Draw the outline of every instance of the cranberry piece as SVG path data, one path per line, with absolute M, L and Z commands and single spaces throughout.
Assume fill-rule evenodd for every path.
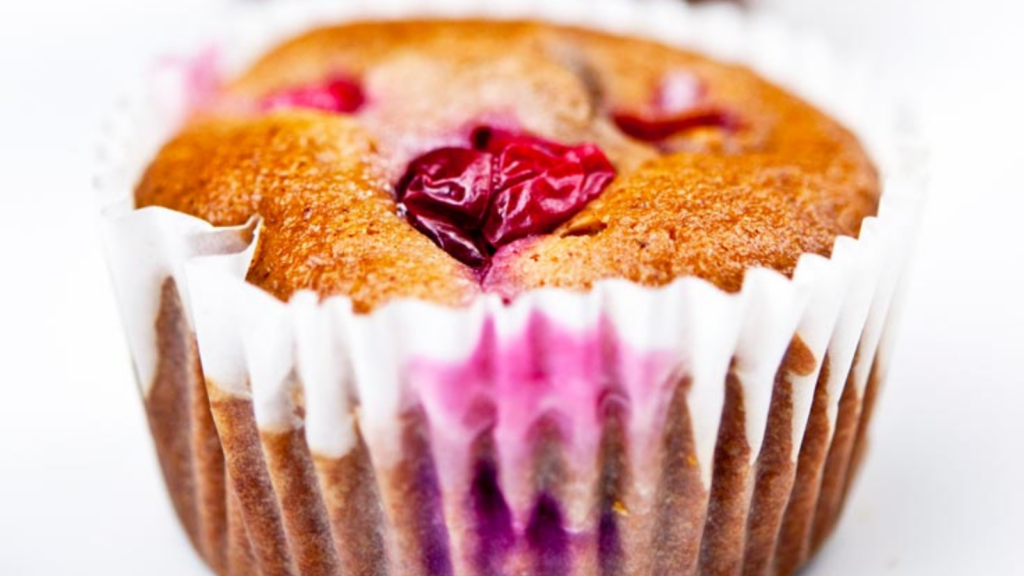
M 622 132 L 635 139 L 647 142 L 660 142 L 680 133 L 701 128 L 717 128 L 733 130 L 739 127 L 739 120 L 729 111 L 707 103 L 707 86 L 699 77 L 689 71 L 677 70 L 666 75 L 654 95 L 649 109 L 641 112 L 627 111 L 617 111 L 611 117 Z
M 481 128 L 472 133 L 472 148 L 443 148 L 429 152 L 411 162 L 397 189 L 397 199 L 403 206 L 409 222 L 454 257 L 471 266 L 484 266 L 498 248 L 523 237 L 549 232 L 578 212 L 601 193 L 614 177 L 614 168 L 598 147 L 591 144 L 565 146 L 526 134 Z
M 485 138 L 479 134 L 474 139 L 494 155 L 494 182 L 493 197 L 483 229 L 484 236 L 492 246 L 498 247 L 527 236 L 548 232 L 577 213 L 587 204 L 599 195 L 615 176 L 615 170 L 602 152 L 592 144 L 567 147 L 531 136 L 495 131 Z
M 306 85 L 285 89 L 274 93 L 264 98 L 260 106 L 263 111 L 273 111 L 285 109 L 303 108 L 341 114 L 355 112 L 365 104 L 365 96 L 359 83 L 347 77 L 335 77 L 325 82 Z
M 479 228 L 482 223 L 490 200 L 492 176 L 492 159 L 490 154 L 466 148 L 442 148 L 427 153 L 413 160 L 399 186 L 398 200 L 403 203 L 408 211 L 418 214 L 426 214 L 443 217 L 468 228 Z
M 740 124 L 733 114 L 727 111 L 712 107 L 700 107 L 673 115 L 661 117 L 657 116 L 628 113 L 617 113 L 613 115 L 613 119 L 621 131 L 635 139 L 647 142 L 659 142 L 680 133 L 699 128 L 720 128 L 730 130 L 736 129 Z
M 406 215 L 410 223 L 418 230 L 427 236 L 445 251 L 458 260 L 474 268 L 480 267 L 487 263 L 492 252 L 476 231 L 465 228 L 446 220 L 442 217 L 434 217 L 427 215 L 418 214 L 412 211 L 407 211 Z
M 398 187 L 398 200 L 404 207 L 410 222 L 446 251 L 465 263 L 476 267 L 483 264 L 489 253 L 478 232 L 482 225 L 491 195 L 492 161 L 490 154 L 463 148 L 441 148 L 419 157 L 412 162 Z

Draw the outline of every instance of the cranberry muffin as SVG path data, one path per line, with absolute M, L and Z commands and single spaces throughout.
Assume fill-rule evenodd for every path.
M 488 299 L 508 307 L 544 288 L 584 296 L 611 280 L 659 290 L 694 277 L 736 302 L 754 269 L 792 278 L 807 255 L 829 258 L 840 237 L 857 238 L 866 219 L 876 216 L 882 195 L 879 174 L 858 139 L 837 121 L 749 69 L 647 40 L 531 21 L 422 20 L 351 23 L 313 30 L 274 49 L 209 96 L 150 162 L 133 193 L 138 214 L 167 209 L 224 229 L 258 221 L 258 235 L 244 280 L 283 303 L 310 291 L 324 303 L 340 298 L 367 321 L 409 299 L 439 306 L 433 310 L 467 310 Z M 488 319 L 469 358 L 450 364 L 422 361 L 402 366 L 403 396 L 392 426 L 374 426 L 370 399 L 385 385 L 364 377 L 357 390 L 337 397 L 346 415 L 346 450 L 328 454 L 311 443 L 303 422 L 315 412 L 301 366 L 287 372 L 287 427 L 265 427 L 257 393 L 234 393 L 208 374 L 218 358 L 203 355 L 180 283 L 170 276 L 161 287 L 155 330 L 157 363 L 145 404 L 175 508 L 199 553 L 220 576 L 344 574 L 444 575 L 789 575 L 799 568 L 832 530 L 863 450 L 865 430 L 882 371 L 873 363 L 877 338 L 862 339 L 857 359 L 828 360 L 829 336 L 809 345 L 791 326 L 763 389 L 763 423 L 743 353 L 724 365 L 713 415 L 690 401 L 700 379 L 688 361 L 639 352 L 604 329 L 580 336 L 532 314 L 520 340 L 508 345 Z M 711 459 L 701 456 L 699 427 L 708 417 L 716 423 Z

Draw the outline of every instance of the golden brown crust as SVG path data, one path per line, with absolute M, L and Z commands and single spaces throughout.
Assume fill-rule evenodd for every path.
M 619 169 L 616 181 L 593 203 L 550 235 L 528 239 L 499 251 L 482 287 L 509 297 L 544 285 L 584 291 L 604 278 L 623 278 L 654 287 L 691 274 L 732 292 L 740 289 L 746 269 L 763 266 L 790 275 L 802 253 L 829 255 L 836 236 L 858 234 L 862 219 L 877 211 L 879 185 L 876 172 L 855 138 L 835 121 L 741 67 L 726 65 L 650 42 L 540 24 L 484 22 L 358 23 L 313 31 L 274 50 L 227 88 L 220 104 L 186 129 L 159 154 L 136 191 L 137 206 L 158 205 L 196 215 L 217 225 L 240 224 L 255 212 L 264 218 L 260 243 L 248 279 L 282 299 L 303 288 L 351 297 L 361 312 L 405 296 L 457 306 L 467 303 L 481 289 L 473 272 L 440 250 L 399 217 L 391 194 L 396 180 L 411 157 L 450 141 L 475 122 L 512 121 L 525 130 L 564 143 L 595 142 Z M 626 136 L 609 119 L 614 110 L 642 110 L 665 77 L 683 70 L 703 80 L 709 101 L 736 113 L 743 120 L 738 130 L 701 129 L 673 139 L 670 155 Z M 322 80 L 334 74 L 357 76 L 367 90 L 368 106 L 353 117 L 296 111 L 254 116 L 244 105 L 282 88 Z
M 191 126 L 166 146 L 145 175 L 136 194 L 138 206 L 164 206 L 196 215 L 221 226 L 243 224 L 254 212 L 262 216 L 261 238 L 249 272 L 249 280 L 284 300 L 299 289 L 311 289 L 324 294 L 343 293 L 352 297 L 357 310 L 364 311 L 394 297 L 419 297 L 457 306 L 467 301 L 479 290 L 473 272 L 440 250 L 398 216 L 386 183 L 376 175 L 369 161 L 374 145 L 352 119 L 315 113 L 274 114 L 251 120 L 227 119 L 205 120 Z

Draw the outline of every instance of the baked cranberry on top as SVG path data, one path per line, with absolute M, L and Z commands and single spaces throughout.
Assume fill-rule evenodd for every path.
M 589 202 L 598 196 L 613 178 L 616 171 L 602 152 L 592 144 L 565 146 L 531 135 L 481 127 L 472 132 L 471 147 L 440 148 L 416 158 L 399 184 L 397 197 L 410 222 L 460 261 L 475 267 L 483 266 L 499 247 L 524 237 L 548 233 L 577 213 Z

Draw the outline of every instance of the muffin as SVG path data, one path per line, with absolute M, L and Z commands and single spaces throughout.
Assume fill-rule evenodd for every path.
M 745 66 L 643 38 L 542 21 L 485 19 L 362 20 L 315 28 L 268 51 L 246 70 L 198 96 L 192 85 L 189 110 L 130 186 L 132 209 L 111 214 L 108 241 L 152 432 L 174 507 L 199 554 L 220 575 L 318 574 L 485 575 L 792 574 L 833 530 L 865 446 L 865 431 L 885 368 L 887 328 L 909 225 L 885 214 L 891 191 L 857 137 L 836 120 Z M 652 20 L 666 16 L 660 10 L 636 8 Z

